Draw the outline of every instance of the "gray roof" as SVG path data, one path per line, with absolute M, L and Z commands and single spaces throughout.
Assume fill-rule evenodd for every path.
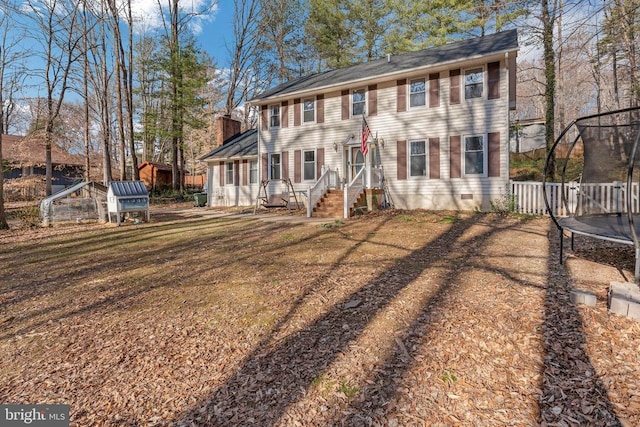
M 345 83 L 400 73 L 409 70 L 430 67 L 441 63 L 458 61 L 476 57 L 511 51 L 518 49 L 517 30 L 509 30 L 481 37 L 455 42 L 415 52 L 392 56 L 390 62 L 386 58 L 338 69 L 315 74 L 287 82 L 261 93 L 252 101 L 257 103 L 268 98 L 299 92 L 313 90 Z
M 199 159 L 201 161 L 216 158 L 247 157 L 256 157 L 258 154 L 258 150 L 257 146 L 258 136 L 256 129 L 252 129 L 231 137 L 225 140 L 222 145 Z
M 109 193 L 114 196 L 119 197 L 144 196 L 148 196 L 148 192 L 145 184 L 141 181 L 111 181 L 109 184 Z

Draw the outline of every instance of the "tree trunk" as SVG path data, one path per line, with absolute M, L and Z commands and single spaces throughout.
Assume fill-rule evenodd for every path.
M 555 59 L 553 43 L 553 37 L 554 19 L 553 14 L 550 14 L 548 0 L 542 0 L 542 15 L 541 19 L 543 27 L 543 52 L 546 84 L 545 89 L 545 142 L 548 159 L 547 168 L 545 172 L 546 180 L 551 182 L 555 180 L 555 175 L 556 163 L 555 154 L 551 150 L 555 139 L 554 134 L 555 123 L 554 119 L 555 99 Z
M 8 229 L 9 227 L 6 219 L 6 215 L 4 205 L 4 169 L 2 153 L 2 136 L 4 133 L 3 129 L 0 133 L 0 229 Z

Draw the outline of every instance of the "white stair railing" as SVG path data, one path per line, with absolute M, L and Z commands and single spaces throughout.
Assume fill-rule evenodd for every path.
M 307 217 L 311 217 L 312 215 L 313 208 L 328 190 L 332 188 L 337 188 L 339 185 L 339 174 L 338 170 L 332 170 L 327 168 L 313 186 L 310 186 L 308 190 L 307 205 Z
M 349 212 L 350 208 L 357 199 L 365 187 L 365 169 L 363 166 L 360 170 L 349 184 L 346 185 L 344 189 L 344 218 L 347 219 L 349 218 Z

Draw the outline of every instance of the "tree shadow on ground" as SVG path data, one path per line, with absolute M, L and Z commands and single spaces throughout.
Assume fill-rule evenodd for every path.
M 238 370 L 223 384 L 179 417 L 173 425 L 212 425 L 219 426 L 248 425 L 271 426 L 282 423 L 287 410 L 301 400 L 327 368 L 344 354 L 365 330 L 374 317 L 380 314 L 406 288 L 424 272 L 431 268 L 441 267 L 452 272 L 454 278 L 463 271 L 465 259 L 473 255 L 495 231 L 491 228 L 463 241 L 463 236 L 479 219 L 475 217 L 457 222 L 442 234 L 398 261 L 393 266 L 372 279 L 303 329 L 271 344 L 273 333 L 260 342 Z M 448 278 L 429 290 L 421 304 L 418 324 L 406 326 L 405 336 L 419 336 L 423 329 L 429 327 L 432 307 L 446 302 L 447 295 L 454 291 L 452 281 Z M 382 362 L 398 370 L 408 369 L 413 355 L 399 349 Z M 354 424 L 359 412 L 384 411 L 385 402 L 377 401 L 359 409 L 354 402 L 352 411 Z M 391 396 L 395 390 L 390 377 L 374 379 L 388 385 L 381 395 Z M 336 262 L 336 267 L 353 251 L 354 246 Z M 361 300 L 361 305 L 350 309 L 346 303 Z M 333 420 L 338 424 L 345 422 L 343 414 L 342 418 Z M 383 375 L 380 370 L 370 376 Z
M 612 404 L 608 397 L 606 388 L 599 377 L 587 354 L 586 340 L 582 324 L 583 320 L 579 310 L 570 300 L 570 294 L 573 285 L 571 277 L 564 266 L 559 263 L 559 239 L 557 230 L 553 229 L 549 232 L 548 285 L 545 300 L 545 321 L 543 327 L 544 353 L 544 363 L 542 393 L 539 400 L 540 414 L 540 424 L 545 425 L 581 425 L 618 426 L 622 425 L 616 414 Z

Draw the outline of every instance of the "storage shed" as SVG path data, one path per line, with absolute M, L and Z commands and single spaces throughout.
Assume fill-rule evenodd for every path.
M 108 218 L 110 223 L 112 222 L 112 215 L 115 215 L 117 224 L 120 225 L 125 216 L 134 213 L 144 213 L 147 223 L 150 219 L 149 206 L 149 195 L 147 189 L 142 181 L 112 181 L 109 185 L 107 195 Z

